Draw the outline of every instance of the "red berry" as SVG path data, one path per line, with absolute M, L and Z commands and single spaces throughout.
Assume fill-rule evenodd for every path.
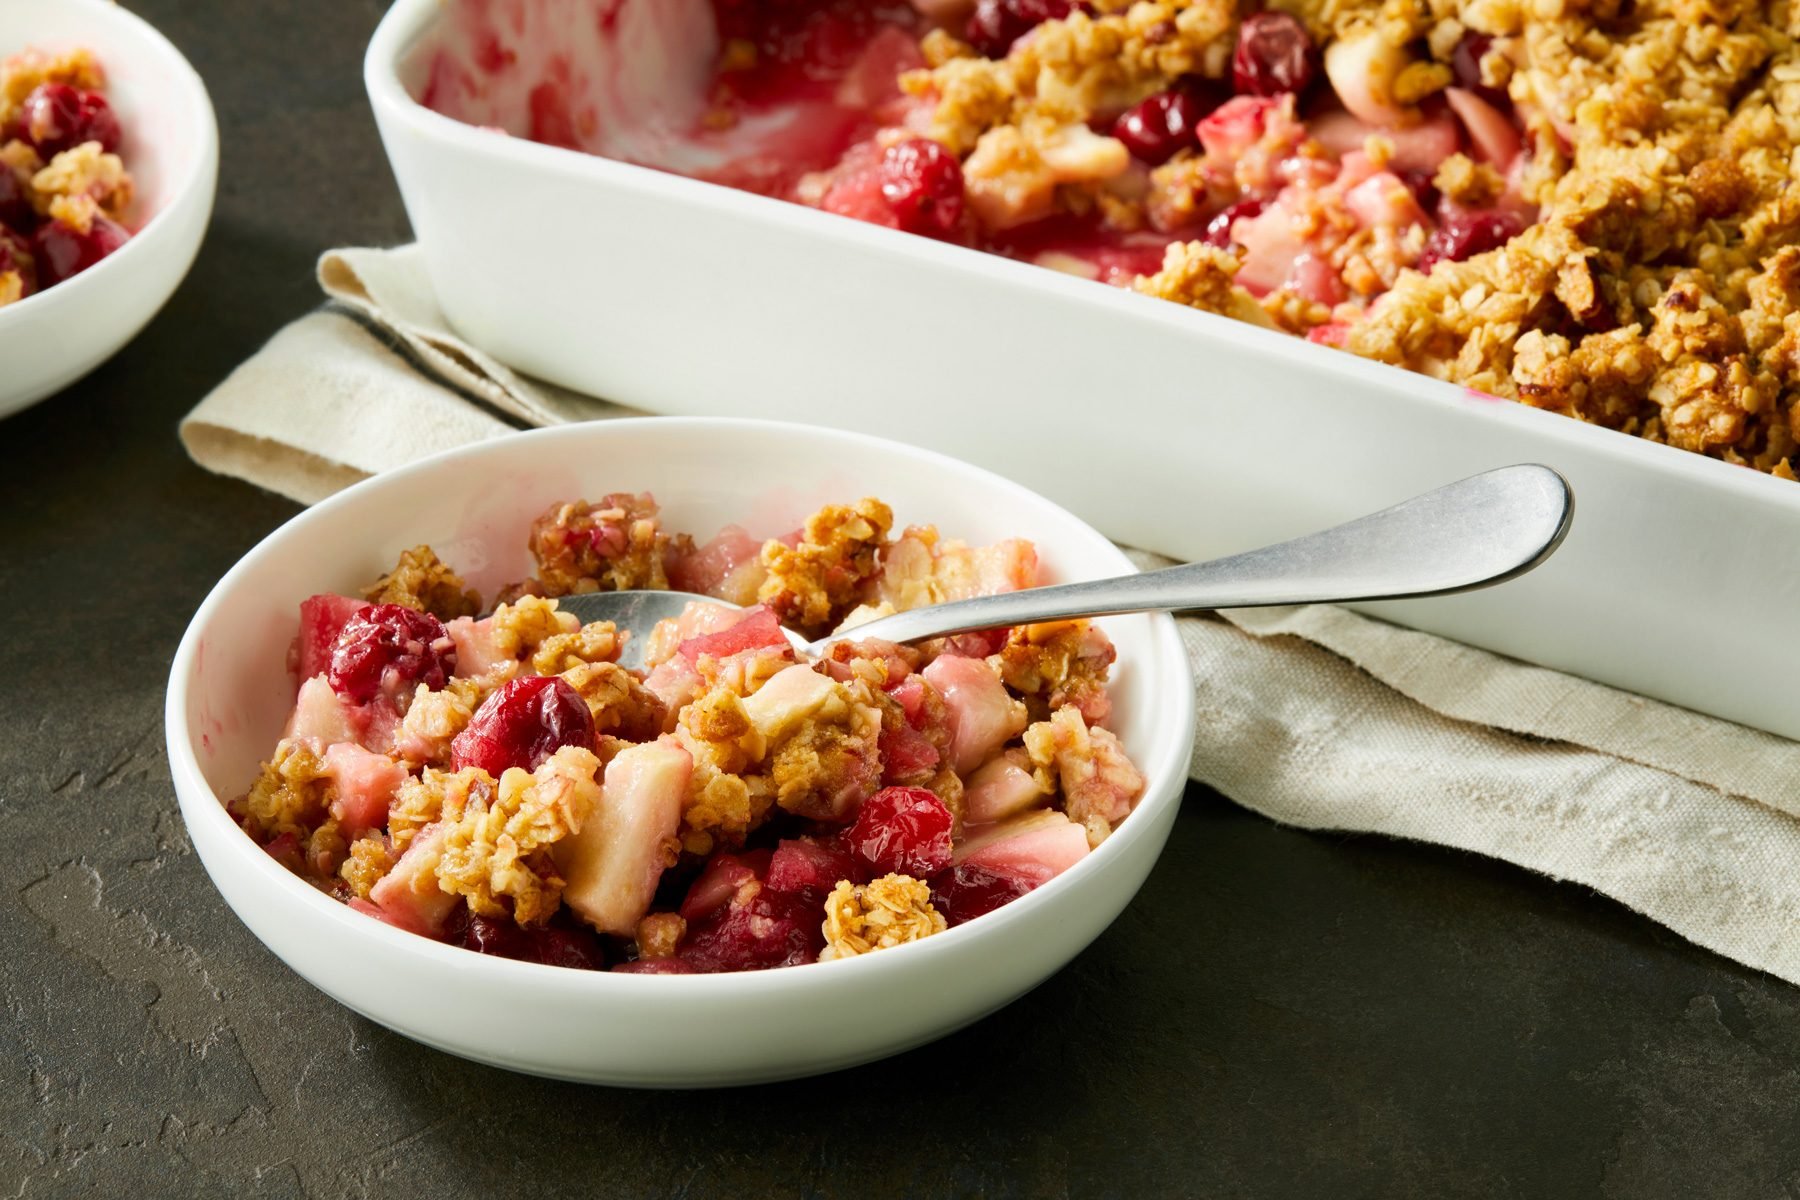
M 497 779 L 507 768 L 518 767 L 532 772 L 560 748 L 571 745 L 593 750 L 596 736 L 591 713 L 585 701 L 568 682 L 557 676 L 533 676 L 510 680 L 486 699 L 451 745 L 453 771 L 476 766 Z
M 1491 50 L 1493 39 L 1487 35 L 1468 30 L 1452 52 L 1451 67 L 1458 86 L 1474 93 L 1503 112 L 1510 110 L 1511 102 L 1505 90 L 1484 83 L 1480 62 Z
M 1427 272 L 1439 261 L 1462 261 L 1475 255 L 1497 249 L 1524 230 L 1525 222 L 1513 213 L 1494 210 L 1447 214 L 1426 241 L 1418 265 L 1420 272 Z
M 767 872 L 767 887 L 773 891 L 794 895 L 815 906 L 821 905 L 840 880 L 859 880 L 861 876 L 857 863 L 841 845 L 807 839 L 787 840 L 783 839 L 775 850 Z
M 22 297 L 30 295 L 34 290 L 34 272 L 24 239 L 12 233 L 4 224 L 0 224 L 0 275 L 18 273 L 22 283 Z M 0 165 L 0 176 L 7 174 L 4 167 Z
M 350 616 L 341 629 L 326 672 L 328 682 L 337 694 L 358 703 L 367 703 L 383 692 L 391 698 L 420 682 L 434 690 L 442 688 L 455 668 L 457 651 L 437 617 L 396 604 L 367 605 Z
M 21 126 L 26 138 L 43 158 L 48 160 L 58 153 L 89 141 L 98 141 L 105 152 L 116 152 L 121 139 L 120 125 L 108 102 L 98 92 L 80 91 L 64 83 L 44 83 L 30 92 L 21 106 Z
M 48 221 L 38 229 L 33 241 L 33 251 L 37 263 L 38 287 L 43 288 L 68 279 L 88 269 L 124 245 L 130 235 L 123 227 L 104 217 L 95 215 L 85 233 L 59 221 Z
M 963 864 L 937 874 L 930 879 L 931 904 L 945 918 L 947 925 L 957 925 L 992 911 L 1029 892 L 1034 886 L 1032 882 L 1019 876 L 972 864 Z
M 1153 166 L 1166 162 L 1181 150 L 1195 147 L 1195 127 L 1208 111 L 1197 96 L 1187 89 L 1165 91 L 1149 97 L 1124 113 L 1115 124 L 1113 133 L 1137 159 Z
M 1017 39 L 1046 20 L 1064 18 L 1076 11 L 1092 14 L 1089 4 L 1065 0 L 979 0 L 967 23 L 964 40 L 985 57 L 995 59 L 1004 57 Z
M 940 238 L 956 232 L 964 207 L 963 177 L 958 159 L 943 145 L 929 138 L 912 138 L 887 147 L 879 169 L 880 191 L 903 230 Z
M 1209 221 L 1202 239 L 1207 244 L 1223 249 L 1229 248 L 1232 243 L 1232 227 L 1237 220 L 1256 217 L 1262 213 L 1267 206 L 1267 200 L 1251 198 L 1233 203 L 1221 211 Z
M 845 836 L 851 855 L 870 877 L 896 873 L 924 879 L 948 867 L 952 860 L 951 832 L 954 818 L 939 796 L 927 789 L 912 787 L 887 787 L 864 800 L 855 821 Z
M 1303 94 L 1316 76 L 1318 69 L 1317 56 L 1311 38 L 1298 20 L 1290 14 L 1279 12 L 1260 12 L 1246 17 L 1240 26 L 1239 37 L 1232 60 L 1233 84 L 1238 93 L 1267 97 L 1284 93 Z
M 22 233 L 27 232 L 35 227 L 37 219 L 26 192 L 25 186 L 19 175 L 4 163 L 0 163 L 0 225 Z
M 794 965 L 814 961 L 823 945 L 822 912 L 799 897 L 778 892 L 759 885 L 741 889 L 724 908 L 698 926 L 691 926 L 678 956 L 697 971 L 714 972 L 763 969 Z
M 605 968 L 604 952 L 593 932 L 584 929 L 554 925 L 539 927 L 521 927 L 510 919 L 470 916 L 460 934 L 453 926 L 449 933 L 450 940 L 478 953 L 517 960 L 578 969 L 600 970 Z
M 712 915 L 722 908 L 746 882 L 759 881 L 768 874 L 773 853 L 765 848 L 740 855 L 722 851 L 714 853 L 690 887 L 679 909 L 680 916 L 691 924 Z

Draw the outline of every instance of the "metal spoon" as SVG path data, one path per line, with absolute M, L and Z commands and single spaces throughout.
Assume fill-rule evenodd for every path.
M 1565 478 L 1545 466 L 1525 464 L 1496 469 L 1456 482 L 1330 529 L 1228 557 L 1115 578 L 1028 589 L 906 611 L 810 643 L 789 631 L 796 648 L 814 654 L 846 636 L 906 643 L 962 632 L 1061 619 L 1139 612 L 1210 609 L 1435 596 L 1482 588 L 1514 578 L 1547 560 L 1565 537 L 1573 515 L 1573 494 Z M 621 591 L 560 597 L 560 606 L 586 622 L 606 620 L 631 633 L 620 661 L 639 668 L 648 634 L 659 620 L 679 616 L 689 602 L 724 603 L 710 597 L 671 591 Z

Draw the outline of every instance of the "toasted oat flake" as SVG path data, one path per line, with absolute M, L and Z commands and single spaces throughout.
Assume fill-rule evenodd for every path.
M 947 929 L 945 918 L 930 903 L 930 887 L 923 881 L 901 874 L 889 874 L 864 885 L 841 880 L 826 900 L 823 931 L 827 944 L 818 961 L 846 958 L 919 940 Z

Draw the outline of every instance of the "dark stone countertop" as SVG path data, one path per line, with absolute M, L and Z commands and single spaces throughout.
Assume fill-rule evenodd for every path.
M 194 273 L 134 345 L 69 392 L 0 424 L 0 604 L 16 621 L 0 648 L 0 951 L 6 1019 L 0 1027 L 0 1196 L 318 1196 L 507 1194 L 909 1196 L 1784 1196 L 1800 1189 L 1800 993 L 1700 950 L 1591 892 L 1441 848 L 1283 830 L 1193 787 L 1162 863 L 1129 911 L 1067 970 L 1000 1014 L 926 1049 L 832 1077 L 741 1091 L 653 1095 L 553 1084 L 469 1064 L 394 1036 L 319 995 L 261 947 L 222 904 L 187 845 L 166 773 L 161 712 L 167 663 L 191 612 L 217 577 L 294 506 L 191 466 L 174 438 L 177 417 L 278 327 L 316 303 L 313 258 L 330 244 L 399 242 L 408 229 L 361 93 L 359 61 L 380 0 L 138 0 L 211 82 L 225 137 L 218 215 Z

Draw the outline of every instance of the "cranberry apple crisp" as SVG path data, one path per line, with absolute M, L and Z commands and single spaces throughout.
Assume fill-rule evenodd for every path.
M 684 126 L 648 138 L 620 133 L 635 117 L 604 98 L 572 53 L 541 55 L 523 42 L 534 0 L 464 6 L 423 91 L 424 102 L 449 114 L 540 140 L 653 165 L 1083 275 L 1293 334 L 1531 405 L 1793 479 L 1800 413 L 1800 203 L 1790 178 L 1800 137 L 1800 57 L 1787 7 L 1741 0 L 1282 0 L 1266 8 L 1239 0 L 715 0 L 668 0 L 658 19 L 713 48 L 705 95 Z M 522 71 L 529 102 L 503 113 L 493 102 Z
M 918 525 L 894 533 L 891 509 L 876 499 L 825 507 L 785 537 L 759 541 L 734 525 L 704 545 L 664 530 L 648 494 L 552 505 L 528 533 L 538 576 L 507 589 L 493 614 L 427 546 L 412 548 L 359 598 L 319 594 L 302 603 L 292 661 L 299 692 L 283 738 L 231 815 L 268 853 L 315 886 L 389 925 L 489 954 L 580 968 L 669 974 L 757 969 L 849 957 L 929 936 L 998 908 L 1069 868 L 1129 815 L 1146 782 L 1109 728 L 1111 642 L 1084 620 L 1018 627 L 906 646 L 855 638 L 855 624 L 909 607 L 1036 585 L 1037 552 L 1022 539 L 975 548 Z M 559 595 L 631 587 L 677 588 L 732 602 L 695 604 L 649 636 L 643 671 L 619 665 L 623 632 L 558 611 Z M 810 636 L 846 631 L 817 662 L 799 658 L 783 625 Z
M 105 81 L 101 67 L 90 52 L 80 50 L 56 57 L 30 51 L 0 61 L 0 306 L 11 304 L 87 269 L 123 245 L 131 235 L 124 223 L 133 195 L 133 181 L 118 154 L 122 128 L 104 95 Z

